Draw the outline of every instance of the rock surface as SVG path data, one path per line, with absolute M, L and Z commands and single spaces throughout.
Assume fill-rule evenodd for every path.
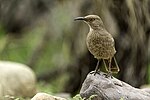
M 38 93 L 30 100 L 68 100 L 64 98 L 63 98 L 50 95 L 46 93 Z
M 94 72 L 92 72 L 88 74 L 87 77 L 82 85 L 82 87 L 80 91 L 80 93 L 81 97 L 86 99 L 93 95 L 97 95 L 91 100 L 150 100 L 150 93 L 147 91 L 143 89 L 141 89 L 135 88 L 126 83 L 119 80 L 113 77 L 114 78 L 107 78 L 105 73 L 101 72 L 100 73 L 95 75 L 95 76 L 92 74 L 90 74 Z
M 13 62 L 5 61 L 0 61 L 0 100 L 6 96 L 13 96 L 30 97 L 36 94 L 36 90 L 35 86 L 36 82 L 36 78 L 34 72 L 27 66 L 23 64 Z

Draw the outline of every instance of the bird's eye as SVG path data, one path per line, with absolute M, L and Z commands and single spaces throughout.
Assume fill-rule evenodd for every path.
M 91 17 L 90 21 L 94 21 L 96 19 L 92 18 Z

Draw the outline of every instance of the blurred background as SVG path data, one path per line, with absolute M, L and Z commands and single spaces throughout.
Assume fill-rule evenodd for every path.
M 89 30 L 87 25 L 82 22 L 74 22 L 74 18 L 80 16 L 85 16 L 90 14 L 94 14 L 99 15 L 102 19 L 108 31 L 114 36 L 117 53 L 115 55 L 120 68 L 120 72 L 115 76 L 121 80 L 126 82 L 135 87 L 139 87 L 146 84 L 150 84 L 150 5 L 150 0 L 10 0 L 0 0 L 0 61 L 11 61 L 15 62 L 22 63 L 29 66 L 35 73 L 37 78 L 37 85 L 38 91 L 53 93 L 67 92 L 73 96 L 78 93 L 83 82 L 89 72 L 95 69 L 97 61 L 88 51 L 85 42 L 86 36 Z M 102 62 L 101 69 L 105 68 L 104 67 Z

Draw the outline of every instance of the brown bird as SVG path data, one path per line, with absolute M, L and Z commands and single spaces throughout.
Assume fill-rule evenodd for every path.
M 94 75 L 98 72 L 99 68 L 99 63 L 101 59 L 103 60 L 105 68 L 108 73 L 107 75 L 110 76 L 112 76 L 112 73 L 117 73 L 119 72 L 119 68 L 115 58 L 114 56 L 116 52 L 114 42 L 114 40 L 111 34 L 106 30 L 104 25 L 100 17 L 96 15 L 90 15 L 83 17 L 78 17 L 74 19 L 77 20 L 82 20 L 86 23 L 87 23 L 90 29 L 86 39 L 86 43 L 89 51 L 90 51 L 91 55 L 92 53 L 96 59 L 98 59 L 97 65 L 96 66 Z

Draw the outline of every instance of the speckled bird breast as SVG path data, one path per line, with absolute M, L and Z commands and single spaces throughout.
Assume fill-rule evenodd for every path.
M 100 59 L 107 59 L 113 57 L 116 52 L 114 45 L 114 40 L 112 36 L 105 30 L 101 30 L 97 31 L 93 30 L 89 30 L 91 31 L 88 33 L 86 41 L 88 49 L 91 53 L 92 54 L 93 54 L 95 58 Z

